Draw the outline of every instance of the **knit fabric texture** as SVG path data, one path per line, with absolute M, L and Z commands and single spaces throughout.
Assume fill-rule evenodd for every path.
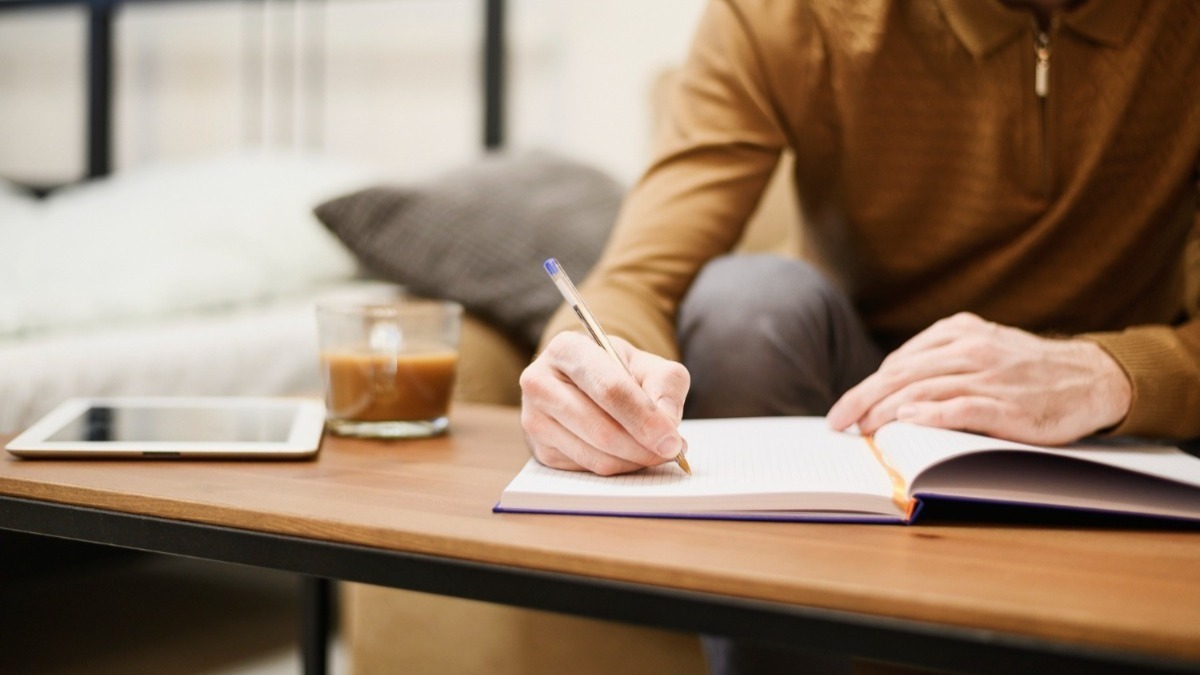
M 704 263 L 732 249 L 785 147 L 796 154 L 794 181 L 802 215 L 804 250 L 848 292 L 873 335 L 886 347 L 894 347 L 940 319 L 964 310 L 1026 331 L 1092 338 L 1114 356 L 1133 382 L 1133 407 L 1118 433 L 1174 437 L 1200 437 L 1200 322 L 1196 318 L 1200 263 L 1196 175 L 1200 152 L 1200 3 L 1088 0 L 1057 14 L 1044 30 L 1030 13 L 993 0 L 795 0 L 714 0 L 708 4 L 670 102 L 651 166 L 629 198 L 606 254 L 581 290 L 605 327 L 645 349 L 675 358 L 674 311 Z M 560 314 L 547 334 L 570 327 L 571 317 Z

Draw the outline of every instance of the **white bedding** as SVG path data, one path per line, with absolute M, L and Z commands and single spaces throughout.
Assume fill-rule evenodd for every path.
M 362 281 L 356 261 L 310 213 L 322 199 L 365 186 L 373 177 L 369 171 L 326 160 L 288 156 L 250 155 L 144 169 L 69 190 L 38 203 L 0 184 L 0 382 L 0 432 L 19 431 L 66 397 L 88 395 L 162 395 L 285 394 L 320 393 L 313 300 L 331 290 L 378 285 Z
M 0 428 L 12 433 L 25 427 L 66 398 L 84 395 L 260 395 L 308 393 L 319 395 L 320 389 L 314 321 L 310 303 L 294 302 L 271 307 L 176 319 L 158 324 L 144 324 L 77 335 L 62 335 L 10 345 L 0 350 Z
M 146 167 L 65 189 L 40 202 L 7 189 L 0 192 L 0 342 L 156 319 L 197 310 L 230 307 L 292 295 L 323 284 L 353 278 L 359 269 L 355 258 L 313 217 L 312 208 L 324 200 L 367 185 L 373 177 L 369 170 L 328 159 L 288 154 L 253 153 Z

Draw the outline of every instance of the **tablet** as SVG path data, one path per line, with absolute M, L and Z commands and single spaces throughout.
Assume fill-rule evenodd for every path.
M 299 459 L 313 456 L 319 449 L 325 418 L 324 406 L 316 400 L 254 397 L 116 397 L 112 398 L 78 398 L 65 401 L 10 442 L 5 448 L 12 454 L 26 458 L 116 458 Z

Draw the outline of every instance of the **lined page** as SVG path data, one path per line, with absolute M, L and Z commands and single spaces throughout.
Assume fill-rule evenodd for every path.
M 679 430 L 690 444 L 687 456 L 694 473 L 689 477 L 672 462 L 631 474 L 605 478 L 591 473 L 554 470 L 531 461 L 506 490 L 500 506 L 539 504 L 586 510 L 652 510 L 703 511 L 715 509 L 800 509 L 891 510 L 891 484 L 861 436 L 831 431 L 823 418 L 775 417 L 684 421 Z
M 878 446 L 898 473 L 911 485 L 914 477 L 927 468 L 950 457 L 988 449 L 1037 450 L 1034 446 L 967 433 L 921 426 L 899 422 L 893 422 L 885 425 L 876 432 L 875 437 Z
M 1113 467 L 1188 485 L 1200 486 L 1200 460 L 1169 444 L 1127 439 L 1098 439 L 1060 447 L 1040 447 L 968 433 L 894 422 L 884 426 L 874 435 L 878 444 L 900 474 L 911 484 L 915 476 L 930 466 L 955 456 L 981 451 L 1015 450 L 1075 459 Z

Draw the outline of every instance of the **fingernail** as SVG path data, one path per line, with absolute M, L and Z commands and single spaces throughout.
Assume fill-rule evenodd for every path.
M 659 443 L 656 448 L 656 452 L 664 457 L 673 458 L 677 456 L 683 447 L 683 438 L 677 434 L 673 433 L 664 437 Z
M 905 404 L 898 407 L 896 411 L 896 416 L 897 420 L 903 420 L 915 417 L 918 411 L 915 405 L 909 404 Z

